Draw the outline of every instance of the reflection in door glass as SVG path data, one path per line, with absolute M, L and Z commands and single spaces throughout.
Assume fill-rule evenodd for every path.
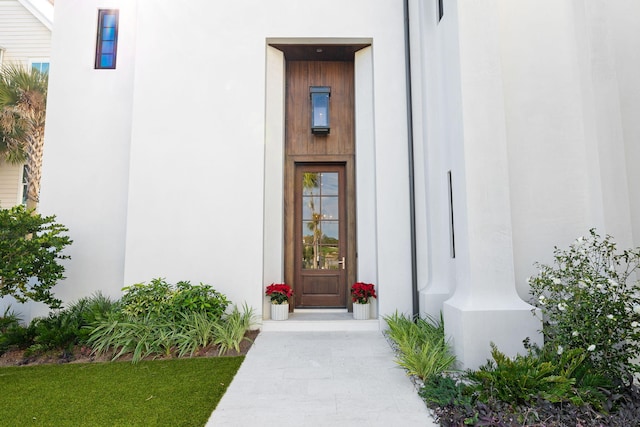
M 321 173 L 304 173 L 302 179 L 302 234 L 303 238 L 302 253 L 304 269 L 338 269 L 339 251 L 339 209 L 338 172 L 323 172 Z

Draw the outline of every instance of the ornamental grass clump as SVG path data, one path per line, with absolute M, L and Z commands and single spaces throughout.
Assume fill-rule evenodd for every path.
M 609 378 L 618 386 L 631 386 L 634 373 L 640 373 L 640 366 L 637 361 L 640 354 L 640 290 L 638 281 L 633 281 L 640 262 L 640 248 L 618 251 L 611 235 L 601 238 L 592 228 L 588 237 L 580 237 L 565 250 L 555 248 L 553 266 L 538 264 L 540 274 L 529 279 L 531 303 L 542 311 L 545 346 L 560 354 L 572 349 L 583 349 L 595 371 Z
M 414 375 L 423 380 L 430 376 L 440 374 L 452 368 L 456 360 L 446 339 L 442 320 L 438 321 L 430 317 L 424 318 L 408 316 L 396 313 L 383 318 L 389 327 L 386 333 L 396 346 L 397 352 L 396 360 L 397 364 L 406 369 L 408 375 Z
M 369 283 L 357 282 L 352 285 L 351 292 L 352 302 L 360 304 L 367 304 L 370 298 L 377 298 L 375 290 L 375 285 Z
M 288 299 L 293 296 L 293 290 L 289 285 L 285 284 L 275 284 L 268 285 L 265 292 L 266 296 L 270 297 L 271 304 L 284 304 L 288 303 Z

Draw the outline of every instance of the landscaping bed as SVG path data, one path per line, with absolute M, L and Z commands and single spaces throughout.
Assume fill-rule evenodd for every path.
M 91 348 L 84 346 L 79 346 L 70 351 L 66 351 L 54 350 L 39 354 L 29 354 L 25 349 L 16 349 L 10 350 L 0 355 L 0 367 L 13 366 L 28 366 L 48 364 L 108 362 L 113 356 L 109 354 L 98 355 L 92 354 Z M 246 332 L 243 339 L 239 345 L 239 352 L 234 349 L 230 349 L 224 356 L 243 356 L 247 354 L 260 330 L 251 330 Z M 218 346 L 210 345 L 195 352 L 192 357 L 220 357 Z M 149 356 L 144 360 L 161 360 L 170 359 L 176 357 L 167 357 L 163 355 Z M 123 361 L 131 361 L 132 354 L 121 356 L 118 360 Z

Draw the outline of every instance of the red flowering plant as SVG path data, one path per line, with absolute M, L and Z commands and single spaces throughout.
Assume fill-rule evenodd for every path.
M 352 285 L 351 291 L 352 301 L 355 303 L 364 304 L 368 303 L 370 298 L 376 298 L 375 285 L 361 282 L 357 282 Z
M 267 286 L 265 294 L 269 296 L 272 304 L 283 304 L 288 303 L 288 299 L 293 295 L 293 290 L 289 285 L 285 284 L 272 284 Z

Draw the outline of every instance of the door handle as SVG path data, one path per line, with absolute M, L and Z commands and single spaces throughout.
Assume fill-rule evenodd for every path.
M 342 265 L 342 268 L 344 271 L 346 263 L 344 255 L 338 262 L 338 264 Z

